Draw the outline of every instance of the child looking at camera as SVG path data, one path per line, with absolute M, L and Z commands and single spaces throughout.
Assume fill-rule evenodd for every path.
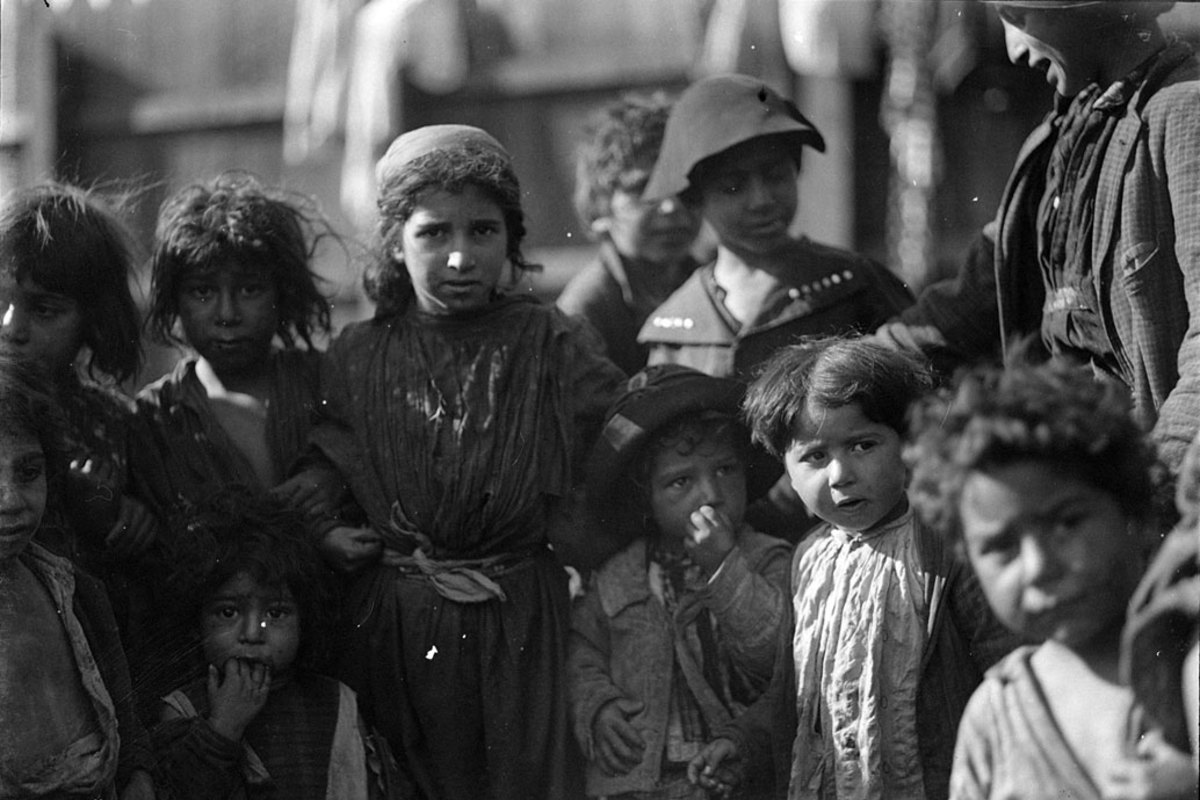
M 152 735 L 158 756 L 156 775 L 160 796 L 169 800 L 277 797 L 348 800 L 389 797 L 389 753 L 362 725 L 355 695 L 344 684 L 310 671 L 317 650 L 328 646 L 333 612 L 330 576 L 312 543 L 303 536 L 304 514 L 242 487 L 233 487 L 193 507 L 180 523 L 185 529 L 172 540 L 172 586 L 179 600 L 179 611 L 197 626 L 207 674 L 165 696 Z
M 915 416 L 914 497 L 928 517 L 946 532 L 961 530 L 961 542 L 995 615 L 1016 634 L 1041 644 L 1019 648 L 990 670 L 971 699 L 959 730 L 951 787 L 953 798 L 1195 798 L 1197 781 L 1190 757 L 1165 740 L 1162 730 L 1141 727 L 1132 690 L 1119 679 L 1121 636 L 1128 606 L 1157 535 L 1151 506 L 1153 449 L 1132 416 L 1128 393 L 1113 381 L 1097 381 L 1090 368 L 1055 362 L 975 370 L 964 376 L 954 392 L 926 401 Z
M 341 675 L 361 696 L 369 721 L 383 732 L 424 796 L 454 800 L 572 797 L 580 776 L 570 737 L 563 666 L 569 622 L 568 578 L 549 547 L 550 520 L 579 478 L 577 470 L 624 376 L 606 359 L 592 329 L 529 296 L 507 291 L 526 264 L 520 248 L 525 232 L 520 186 L 509 154 L 493 136 L 468 125 L 435 125 L 408 131 L 393 142 L 379 163 L 378 239 L 366 286 L 377 307 L 373 318 L 347 327 L 330 348 L 322 380 L 329 419 L 311 435 L 315 450 L 344 476 L 366 517 L 365 526 L 331 518 L 313 533 L 330 563 L 354 576 L 347 592 L 347 625 Z
M 969 568 L 915 518 L 906 495 L 907 471 L 900 455 L 907 408 L 931 387 L 926 366 L 865 339 L 814 339 L 778 350 L 751 386 L 743 407 L 754 437 L 784 462 L 792 486 L 819 523 L 799 544 L 792 564 L 791 585 L 794 626 L 781 641 L 771 688 L 747 713 L 727 727 L 690 765 L 689 774 L 705 788 L 720 791 L 731 787 L 722 766 L 733 756 L 752 763 L 770 751 L 775 757 L 776 789 L 791 798 L 946 798 L 957 721 L 983 671 L 1011 647 L 1010 637 L 991 616 Z
M 599 506 L 628 502 L 635 496 L 647 524 L 626 529 L 627 544 L 591 575 L 586 592 L 574 609 L 568 660 L 568 677 L 576 735 L 588 759 L 587 792 L 589 796 L 656 798 L 704 797 L 704 792 L 687 783 L 686 765 L 710 736 L 757 698 L 769 683 L 778 629 L 786 618 L 785 593 L 790 549 L 783 541 L 756 532 L 744 524 L 750 436 L 736 417 L 744 386 L 738 382 L 708 376 L 687 368 L 664 364 L 635 375 L 609 413 L 608 422 L 593 451 L 587 489 Z

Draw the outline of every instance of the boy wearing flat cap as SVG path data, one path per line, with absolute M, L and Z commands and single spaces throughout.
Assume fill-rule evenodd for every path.
M 1173 2 L 1007 0 L 991 3 L 1002 19 L 1010 61 L 1043 72 L 1056 93 L 1053 111 L 1025 142 L 995 215 L 963 258 L 957 276 L 925 288 L 916 304 L 877 332 L 884 344 L 911 350 L 947 349 L 966 362 L 995 356 L 1005 343 L 1036 337 L 1050 355 L 1089 363 L 1097 375 L 1117 380 L 1132 392 L 1136 417 L 1151 433 L 1162 460 L 1177 474 L 1185 450 L 1200 425 L 1200 250 L 1200 63 L 1190 45 L 1167 38 L 1157 19 Z
M 638 338 L 650 348 L 649 364 L 679 363 L 716 376 L 745 378 L 775 350 L 806 335 L 828 335 L 869 331 L 913 302 L 904 284 L 884 267 L 864 257 L 792 235 L 791 226 L 799 204 L 797 181 L 804 147 L 823 152 L 826 144 L 818 129 L 792 104 L 757 78 L 730 74 L 706 77 L 692 84 L 678 99 L 668 119 L 661 152 L 641 197 L 648 203 L 677 194 L 712 226 L 718 241 L 716 260 L 696 271 L 644 324 Z
M 631 378 L 627 390 L 612 407 L 588 465 L 588 492 L 599 509 L 636 508 L 624 521 L 607 518 L 625 537 L 618 551 L 591 575 L 586 592 L 573 609 L 568 656 L 568 685 L 575 732 L 587 759 L 587 795 L 646 800 L 705 797 L 705 791 L 688 783 L 686 767 L 716 729 L 728 723 L 761 694 L 770 681 L 778 630 L 786 616 L 790 548 L 780 540 L 755 532 L 743 523 L 749 477 L 751 488 L 768 485 L 778 471 L 765 455 L 754 458 L 748 434 L 737 415 L 745 386 L 738 381 L 711 377 L 681 366 L 650 367 Z

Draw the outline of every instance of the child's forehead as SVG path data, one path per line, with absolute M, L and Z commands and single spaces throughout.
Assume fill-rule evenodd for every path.
M 285 582 L 261 581 L 251 570 L 241 570 L 231 576 L 213 591 L 213 598 L 243 598 L 294 599 L 291 589 Z
M 801 444 L 833 438 L 881 425 L 867 417 L 861 404 L 856 401 L 836 406 L 828 406 L 808 400 L 805 404 L 801 412 L 795 419 L 792 432 L 793 444 Z
M 222 278 L 228 278 L 232 280 L 256 280 L 268 278 L 271 274 L 270 268 L 262 261 L 248 257 L 227 255 L 215 257 L 202 263 L 192 265 L 186 272 L 185 279 L 194 280 L 214 280 Z
M 706 159 L 700 174 L 702 181 L 705 176 L 719 176 L 734 173 L 742 173 L 762 171 L 783 165 L 795 163 L 795 155 L 776 145 L 770 136 L 761 136 L 740 143 Z

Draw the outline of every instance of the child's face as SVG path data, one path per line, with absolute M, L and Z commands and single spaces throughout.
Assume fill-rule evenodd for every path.
M 789 228 L 798 206 L 797 167 L 792 157 L 777 150 L 745 146 L 756 144 L 753 140 L 716 157 L 712 166 L 705 170 L 700 191 L 702 216 L 710 223 L 721 245 L 733 250 L 759 254 L 774 252 L 792 243 Z
M 689 250 L 699 231 L 701 221 L 699 216 L 674 197 L 655 203 L 644 202 L 640 199 L 639 192 L 616 189 L 610 200 L 610 213 L 594 221 L 592 227 L 595 232 L 605 235 L 612 241 L 614 247 L 625 257 L 665 266 L 677 264 L 689 255 Z M 635 178 L 630 185 L 635 187 L 639 182 Z M 644 186 L 644 173 L 640 182 Z
M 1007 53 L 1012 64 L 1028 66 L 1044 73 L 1047 81 L 1059 93 L 1069 98 L 1080 92 L 1102 73 L 1103 48 L 1096 48 L 1096 32 L 1084 16 L 1058 9 L 1039 9 L 1008 7 L 998 7 L 1004 29 Z
M 429 314 L 452 315 L 481 309 L 489 304 L 507 265 L 507 228 L 502 210 L 485 192 L 468 183 L 459 195 L 439 189 L 427 190 L 421 194 L 414 210 L 403 226 L 401 249 L 393 255 L 402 258 L 413 285 L 418 308 Z
M 689 539 L 693 526 L 689 517 L 702 506 L 707 505 L 725 514 L 729 519 L 734 530 L 741 526 L 746 506 L 746 475 L 743 461 L 734 444 L 732 431 L 728 431 L 721 435 L 701 442 L 689 451 L 687 446 L 669 448 L 655 456 L 649 473 L 650 503 L 652 515 L 662 535 L 671 540 Z
M 1127 605 L 1142 568 L 1139 526 L 1133 525 L 1112 496 L 1044 461 L 1026 460 L 988 470 L 969 473 L 958 505 L 966 550 L 988 600 L 997 617 L 1013 631 L 1038 640 L 1054 640 L 1069 647 L 1079 647 L 1121 626 Z
M 6 561 L 22 553 L 40 525 L 47 498 L 46 460 L 41 444 L 33 432 L 9 429 L 0 431 L 0 562 Z
M 201 609 L 202 646 L 206 662 L 221 669 L 229 658 L 265 664 L 275 676 L 289 669 L 295 660 L 300 644 L 300 621 L 298 607 L 290 590 L 285 586 L 263 586 L 247 572 L 238 572 L 214 593 Z
M 27 278 L 18 283 L 5 278 L 0 281 L 0 348 L 23 360 L 36 364 L 48 374 L 57 376 L 69 370 L 73 365 L 84 338 L 84 317 L 78 303 L 68 296 L 47 291 Z
M 785 454 L 784 462 L 792 485 L 810 512 L 842 530 L 860 532 L 899 516 L 906 508 L 905 490 L 907 475 L 901 456 L 900 434 L 889 426 L 866 418 L 858 402 L 827 410 L 808 404 L 796 435 Z
M 190 346 L 211 365 L 218 376 L 254 374 L 265 368 L 278 322 L 276 289 L 266 269 L 244 266 L 232 261 L 218 264 L 211 270 L 199 271 L 189 275 L 180 283 L 178 303 L 180 320 L 185 337 Z

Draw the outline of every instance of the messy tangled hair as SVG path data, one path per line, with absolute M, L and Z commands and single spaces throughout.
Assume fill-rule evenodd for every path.
M 574 204 L 580 220 L 588 232 L 596 220 L 611 214 L 611 199 L 618 190 L 640 195 L 659 152 L 672 103 L 663 91 L 650 94 L 628 93 L 593 113 L 586 125 L 576 156 Z
M 329 333 L 331 325 L 330 304 L 319 288 L 320 279 L 309 266 L 319 244 L 327 238 L 341 241 L 309 196 L 264 186 L 252 173 L 228 170 L 207 183 L 185 186 L 161 205 L 156 231 L 156 243 L 152 259 L 152 296 L 148 323 L 156 339 L 166 344 L 186 344 L 176 331 L 181 286 L 189 276 L 214 270 L 229 261 L 247 269 L 264 269 L 276 291 L 279 323 L 275 333 L 287 348 L 296 346 L 298 339 L 312 350 L 314 335 Z
M 402 260 L 396 256 L 402 251 L 403 226 L 417 207 L 423 193 L 429 190 L 460 194 L 467 185 L 475 186 L 498 206 L 503 216 L 507 235 L 506 254 L 513 268 L 519 272 L 537 269 L 522 256 L 520 245 L 526 233 L 519 181 L 508 159 L 494 149 L 470 143 L 437 149 L 414 159 L 389 177 L 380 187 L 378 201 L 379 217 L 376 229 L 372 260 L 367 266 L 363 281 L 366 295 L 377 304 L 376 317 L 403 310 L 414 296 L 412 283 Z
M 122 199 L 105 197 L 97 191 L 67 184 L 50 182 L 28 188 L 8 197 L 0 214 L 0 277 L 17 282 L 30 280 L 46 291 L 67 296 L 77 303 L 83 319 L 83 340 L 89 351 L 87 370 L 93 379 L 98 372 L 120 382 L 133 377 L 140 368 L 142 357 L 139 314 L 128 284 L 136 264 L 134 238 L 119 215 Z
M 63 484 L 68 471 L 69 451 L 65 436 L 66 422 L 62 412 L 52 393 L 45 376 L 35 365 L 19 360 L 15 356 L 0 352 L 0 429 L 9 434 L 30 434 L 37 437 L 47 464 L 46 476 L 48 493 L 47 506 L 52 506 L 62 499 Z
M 966 477 L 973 471 L 985 471 L 1023 460 L 1045 461 L 1112 497 L 1126 514 L 1136 519 L 1148 519 L 1152 512 L 1152 472 L 1155 462 L 1152 445 L 1132 417 L 1128 392 L 1113 380 L 1096 380 L 1088 367 L 1056 361 L 1036 365 L 1014 361 L 1005 368 L 994 366 L 977 367 L 963 374 L 954 389 L 945 390 L 915 405 L 912 416 L 913 441 L 904 454 L 913 473 L 910 496 L 927 521 L 945 535 L 957 535 L 959 502 Z
M 334 611 L 332 577 L 306 532 L 303 513 L 271 497 L 239 485 L 230 485 L 191 507 L 171 522 L 172 534 L 165 544 L 169 590 L 174 597 L 179 619 L 195 624 L 206 601 L 225 583 L 242 571 L 248 573 L 262 586 L 290 589 L 299 610 L 301 637 L 298 661 L 309 666 L 323 661 L 332 627 Z
M 795 438 L 807 408 L 832 409 L 857 403 L 868 420 L 888 426 L 904 436 L 906 414 L 910 405 L 929 391 L 934 386 L 928 365 L 912 356 L 894 351 L 868 338 L 806 337 L 800 343 L 778 349 L 765 363 L 749 388 L 743 404 L 743 415 L 750 427 L 753 440 L 781 459 Z

